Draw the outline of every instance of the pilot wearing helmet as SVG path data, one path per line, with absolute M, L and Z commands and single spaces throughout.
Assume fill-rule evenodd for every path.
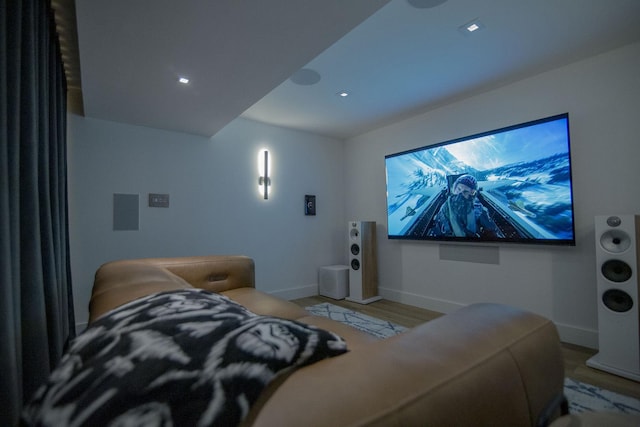
M 471 175 L 465 174 L 458 177 L 451 187 L 451 191 L 449 196 L 436 215 L 435 220 L 436 223 L 431 232 L 434 236 L 477 237 L 483 236 L 502 237 L 496 225 L 489 216 L 487 210 L 476 197 L 478 186 L 477 180 Z

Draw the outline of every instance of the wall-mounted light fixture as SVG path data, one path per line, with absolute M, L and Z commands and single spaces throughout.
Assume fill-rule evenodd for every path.
M 271 180 L 269 176 L 270 168 L 270 164 L 269 153 L 267 149 L 262 149 L 259 153 L 258 159 L 259 179 L 259 189 L 265 200 L 268 199 L 271 184 Z

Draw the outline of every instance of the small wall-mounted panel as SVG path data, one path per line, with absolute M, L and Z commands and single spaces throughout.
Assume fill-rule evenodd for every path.
M 151 207 L 157 207 L 168 208 L 169 206 L 169 194 L 150 193 L 148 196 L 148 206 Z
M 113 198 L 113 230 L 120 231 L 132 231 L 139 230 L 139 194 L 122 194 L 114 193 Z
M 305 195 L 305 215 L 312 216 L 316 215 L 316 196 L 314 195 Z

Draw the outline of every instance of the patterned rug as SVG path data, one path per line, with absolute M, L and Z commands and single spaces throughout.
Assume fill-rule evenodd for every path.
M 564 392 L 569 402 L 569 407 L 570 413 L 577 413 L 590 411 L 605 412 L 618 412 L 627 414 L 640 415 L 640 400 L 604 389 L 569 378 L 565 378 L 564 388 Z
M 578 413 L 590 411 L 604 411 L 640 415 L 640 400 L 626 396 L 569 378 L 565 378 L 564 391 L 569 403 L 570 413 Z M 323 303 L 307 307 L 306 310 L 316 315 L 327 317 L 346 324 L 380 338 L 385 338 L 406 331 L 408 328 L 363 314 L 329 303 Z
M 305 307 L 305 309 L 315 315 L 326 317 L 349 325 L 364 332 L 368 333 L 378 338 L 386 338 L 397 334 L 406 331 L 408 328 L 386 321 L 357 312 L 329 303 L 323 303 L 312 306 Z

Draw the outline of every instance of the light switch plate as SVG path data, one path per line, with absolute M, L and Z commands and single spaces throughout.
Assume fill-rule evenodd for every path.
M 149 207 L 159 207 L 168 208 L 169 206 L 169 194 L 168 194 L 149 193 L 149 204 L 148 202 Z

